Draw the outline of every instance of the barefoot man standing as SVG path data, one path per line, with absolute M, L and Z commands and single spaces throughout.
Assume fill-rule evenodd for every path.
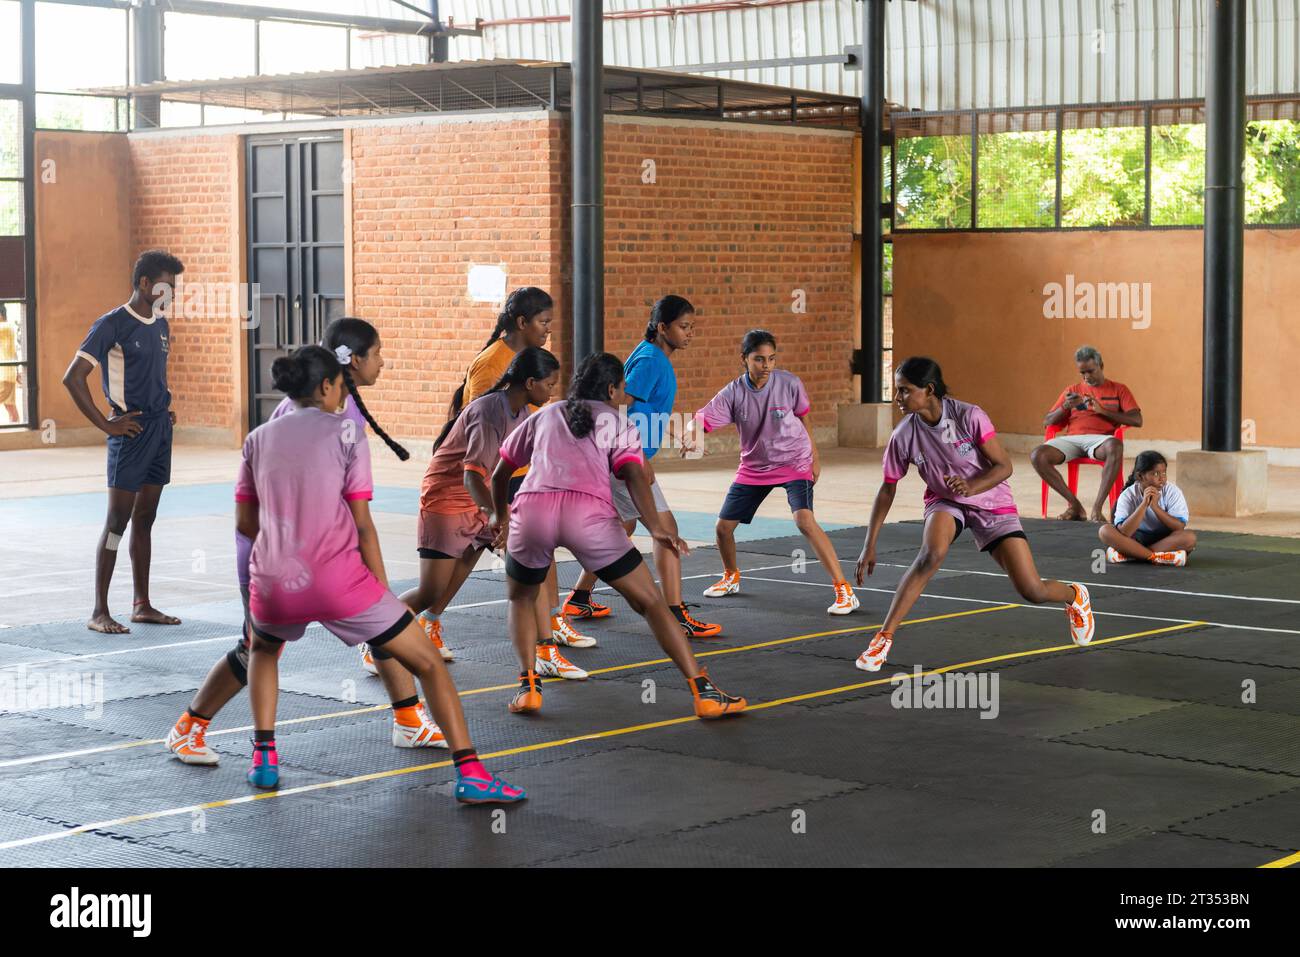
M 132 526 L 129 547 L 134 583 L 134 601 L 131 622 L 176 625 L 180 620 L 156 610 L 149 601 L 149 574 L 151 554 L 151 531 L 163 486 L 169 482 L 174 418 L 167 381 L 167 360 L 170 346 L 168 319 L 155 305 L 169 302 L 183 266 L 178 259 L 159 249 L 143 253 L 135 264 L 132 278 L 133 292 L 129 301 L 97 319 L 76 353 L 62 380 L 80 410 L 92 424 L 107 434 L 108 511 L 106 523 L 97 548 L 95 606 L 87 628 L 110 635 L 130 632 L 109 614 L 108 593 L 120 543 L 128 524 Z M 87 379 L 96 366 L 101 370 L 102 388 L 112 413 L 106 417 L 92 399 Z

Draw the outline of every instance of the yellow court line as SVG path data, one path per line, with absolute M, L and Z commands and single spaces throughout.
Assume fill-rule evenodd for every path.
M 165 743 L 166 739 L 149 739 L 63 752 L 0 761 L 0 768 L 30 765 L 55 760 L 117 751 Z M 881 627 L 876 623 L 854 627 L 787 637 L 759 643 L 696 653 L 697 658 L 742 652 L 823 637 L 847 634 Z M 388 711 L 391 705 L 383 704 L 277 721 L 277 727 Z M 904 621 L 902 624 L 911 625 L 1015 608 L 1020 605 L 1007 604 Z M 670 658 L 661 658 L 590 670 L 590 676 L 671 663 Z M 515 690 L 517 682 L 464 690 L 457 693 L 462 697 L 492 692 Z M 243 733 L 253 730 L 252 725 L 209 732 L 207 738 Z M 567 680 L 560 678 L 545 678 L 542 683 L 552 683 Z
M 58 831 L 0 843 L 0 850 L 63 839 L 78 834 L 208 810 L 396 777 L 448 767 L 454 764 L 450 759 L 421 765 L 392 769 L 358 776 L 159 811 L 149 812 L 79 826 Z M 752 711 L 849 692 L 893 682 L 1011 659 L 1029 657 L 1077 648 L 1072 644 L 1003 655 L 954 664 L 920 673 L 901 673 L 894 676 L 798 695 L 750 706 Z M 500 750 L 480 755 L 485 760 L 499 758 L 695 722 L 700 720 L 691 715 Z M 1113 637 L 1093 644 L 1108 643 L 1183 630 L 1202 624 L 1193 622 Z
M 1300 864 L 1300 850 L 1292 854 L 1274 861 L 1272 861 L 1258 866 L 1262 869 L 1281 868 L 1287 868 L 1293 865 Z

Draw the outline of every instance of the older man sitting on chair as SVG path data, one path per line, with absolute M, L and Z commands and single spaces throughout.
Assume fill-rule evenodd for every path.
M 1082 382 L 1065 388 L 1044 420 L 1045 426 L 1063 426 L 1056 436 L 1034 449 L 1031 455 L 1032 464 L 1044 481 L 1067 501 L 1067 509 L 1057 517 L 1063 520 L 1083 521 L 1085 517 L 1085 507 L 1070 490 L 1058 470 L 1058 466 L 1077 458 L 1090 458 L 1103 462 L 1103 470 L 1096 499 L 1088 516 L 1092 522 L 1105 522 L 1103 507 L 1123 465 L 1123 442 L 1114 435 L 1118 427 L 1142 427 L 1142 413 L 1129 389 L 1121 383 L 1104 378 L 1102 357 L 1094 347 L 1086 345 L 1077 350 L 1074 357 Z

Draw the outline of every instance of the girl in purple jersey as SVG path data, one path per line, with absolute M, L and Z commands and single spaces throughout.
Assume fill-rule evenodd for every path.
M 741 358 L 746 371 L 717 394 L 691 421 L 682 452 L 683 457 L 694 447 L 694 427 L 698 422 L 706 433 L 734 423 L 741 441 L 741 457 L 737 473 L 721 508 L 715 530 L 719 552 L 724 566 L 722 578 L 702 593 L 711 599 L 739 593 L 741 580 L 734 533 L 738 524 L 749 524 L 772 489 L 783 487 L 797 528 L 814 549 L 818 559 L 831 578 L 836 600 L 827 610 L 832 615 L 849 615 L 861 605 L 845 577 L 830 539 L 814 517 L 813 490 L 820 473 L 819 455 L 805 418 L 812 407 L 802 381 L 794 374 L 776 368 L 776 340 L 770 332 L 757 328 L 745 334 L 741 344 Z
M 684 633 L 623 526 L 612 497 L 611 474 L 624 481 L 646 527 L 657 545 L 684 554 L 687 546 L 663 522 L 646 477 L 641 433 L 618 412 L 627 402 L 623 363 L 607 352 L 586 357 L 574 373 L 566 402 L 542 408 L 511 433 L 499 450 L 500 460 L 493 474 L 494 524 L 501 529 L 495 547 L 508 546 L 506 564 L 509 600 L 509 630 L 521 663 L 520 687 L 508 706 L 511 713 L 536 713 L 542 706 L 541 684 L 534 666 L 538 623 L 532 609 L 559 546 L 570 550 L 578 561 L 621 594 L 633 610 L 645 618 L 660 645 L 687 678 L 698 718 L 718 718 L 743 712 L 746 700 L 726 694 L 713 684 L 692 653 Z M 512 503 L 507 500 L 511 473 L 525 465 L 531 466 Z
M 249 644 L 247 629 L 249 586 L 247 571 L 253 542 L 236 530 L 236 565 L 245 614 L 244 633 L 235 646 L 213 665 L 199 690 L 167 735 L 166 746 L 183 764 L 216 765 L 219 755 L 206 745 L 206 733 L 215 715 L 246 686 Z M 373 325 L 361 318 L 345 317 L 334 320 L 326 327 L 323 344 L 340 362 L 344 385 L 342 415 L 351 423 L 354 435 L 363 441 L 368 427 L 404 462 L 410 455 L 378 425 L 360 397 L 359 388 L 374 385 L 384 367 L 380 335 Z M 412 675 L 384 654 L 372 656 L 368 646 L 361 645 L 362 664 L 368 672 L 379 675 L 390 698 L 393 717 L 391 740 L 396 748 L 446 747 L 445 739 L 420 702 Z M 274 420 L 299 408 L 297 404 L 286 396 L 269 418 Z
M 350 647 L 365 642 L 382 649 L 420 680 L 430 708 L 445 730 L 457 771 L 456 798 L 463 803 L 518 802 L 526 796 L 486 771 L 474 752 L 458 694 L 442 659 L 409 610 L 387 587 L 387 577 L 369 504 L 373 489 L 368 442 L 335 413 L 342 401 L 343 371 L 335 355 L 321 346 L 306 346 L 274 361 L 271 371 L 276 389 L 293 399 L 298 409 L 255 429 L 246 440 L 235 494 L 237 527 L 251 540 L 249 629 L 252 639 L 248 671 L 255 730 L 250 783 L 259 788 L 276 788 L 280 779 L 274 733 L 278 692 L 278 658 L 284 643 L 301 639 L 309 623 L 316 621 Z
M 855 663 L 859 669 L 875 672 L 882 668 L 893 642 L 895 630 L 943 563 L 952 542 L 967 527 L 981 551 L 986 551 L 1002 567 L 1021 596 L 1033 603 L 1064 602 L 1074 643 L 1086 646 L 1096 631 L 1088 590 L 1083 584 L 1040 579 L 1007 482 L 1013 469 L 988 416 L 977 406 L 948 397 L 939 365 L 927 357 L 910 357 L 895 372 L 895 402 L 905 416 L 891 436 L 884 455 L 884 479 L 873 505 L 868 534 L 857 564 L 856 578 L 858 585 L 875 570 L 877 537 L 894 499 L 897 483 L 914 464 L 926 486 L 922 548 L 900 581 L 882 627 Z

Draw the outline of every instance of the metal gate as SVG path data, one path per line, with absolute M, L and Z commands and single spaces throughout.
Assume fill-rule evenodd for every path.
M 343 144 L 340 133 L 289 136 L 250 137 L 247 142 L 247 203 L 249 280 L 256 292 L 251 304 L 252 320 L 248 335 L 250 379 L 249 425 L 251 429 L 266 421 L 283 396 L 274 390 L 270 370 L 273 360 L 304 344 L 319 343 L 326 323 L 344 314 Z

